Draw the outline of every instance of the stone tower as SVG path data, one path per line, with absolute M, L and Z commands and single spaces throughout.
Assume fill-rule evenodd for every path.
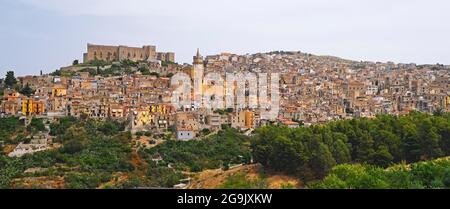
M 203 58 L 200 54 L 199 49 L 197 49 L 197 54 L 193 58 L 193 67 L 191 73 L 191 78 L 193 82 L 193 87 L 192 98 L 194 107 L 197 108 L 201 106 L 202 105 L 203 87 L 202 89 L 203 84 L 204 68 L 204 63 Z
M 197 49 L 196 57 L 195 55 L 193 58 L 193 63 L 194 65 L 199 64 L 203 65 L 203 58 L 200 54 L 199 49 Z

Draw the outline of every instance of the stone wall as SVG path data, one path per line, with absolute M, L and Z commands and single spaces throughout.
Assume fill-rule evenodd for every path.
M 171 52 L 163 53 L 165 52 L 158 52 L 157 55 L 157 59 L 161 61 L 170 62 L 175 62 L 175 54 Z

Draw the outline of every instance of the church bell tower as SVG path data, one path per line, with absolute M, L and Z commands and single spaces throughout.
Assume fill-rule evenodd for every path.
M 204 62 L 203 58 L 200 54 L 199 49 L 197 49 L 196 57 L 195 55 L 193 58 L 193 67 L 191 73 L 191 78 L 193 82 L 193 93 L 192 91 L 193 107 L 196 109 L 200 107 L 201 107 L 202 103 L 203 91 L 203 86 L 204 66 Z

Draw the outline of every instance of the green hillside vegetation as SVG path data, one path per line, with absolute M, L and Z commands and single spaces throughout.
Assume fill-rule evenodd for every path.
M 22 142 L 26 142 L 30 140 L 29 136 L 35 134 L 39 132 L 45 132 L 46 130 L 45 126 L 42 119 L 38 119 L 34 118 L 26 128 L 22 121 L 17 117 L 6 117 L 4 118 L 0 118 L 0 153 L 3 153 L 3 148 L 2 146 L 18 144 Z
M 52 130 L 52 134 L 56 136 L 56 141 L 63 144 L 62 148 L 26 155 L 20 158 L 10 158 L 4 155 L 0 155 L 0 188 L 9 188 L 12 179 L 30 176 L 35 177 L 43 176 L 50 177 L 64 177 L 67 188 L 95 188 L 103 182 L 110 180 L 115 172 L 128 172 L 134 169 L 130 163 L 131 155 L 131 147 L 129 143 L 131 139 L 131 134 L 123 130 L 124 126 L 117 122 L 99 122 L 91 120 L 85 121 L 80 121 L 73 118 L 63 118 L 60 123 L 51 124 Z M 24 171 L 30 168 L 43 168 L 48 169 L 44 172 L 35 174 L 25 174 Z M 31 130 L 41 130 L 43 127 L 40 120 L 33 120 L 32 125 L 28 127 Z M 9 119 L 10 123 L 2 123 L 2 130 L 11 132 L 10 128 L 16 125 L 12 124 L 13 119 Z
M 211 169 L 223 167 L 226 167 L 231 164 L 249 163 L 251 156 L 249 146 L 249 139 L 234 129 L 228 128 L 209 138 L 204 140 L 180 141 L 171 140 L 158 146 L 140 153 L 147 161 L 151 161 L 151 157 L 157 154 L 163 157 L 164 161 L 163 163 L 169 163 L 178 169 L 181 170 L 196 172 L 206 169 Z
M 441 112 L 435 115 L 416 113 L 399 117 L 383 115 L 373 119 L 358 119 L 333 122 L 323 125 L 293 129 L 281 126 L 268 126 L 257 129 L 252 137 L 245 136 L 237 130 L 228 127 L 214 135 L 202 140 L 180 141 L 165 138 L 163 143 L 151 148 L 133 148 L 132 134 L 126 130 L 126 121 L 100 121 L 67 117 L 63 118 L 58 122 L 50 124 L 50 135 L 55 137 L 54 142 L 61 143 L 62 147 L 17 158 L 6 157 L 5 153 L 0 153 L 0 188 L 17 188 L 28 187 L 19 182 L 26 177 L 38 178 L 62 179 L 64 188 L 125 188 L 148 187 L 172 187 L 193 172 L 222 168 L 226 170 L 231 164 L 250 163 L 252 158 L 266 169 L 297 177 L 307 184 L 309 188 L 449 188 L 449 161 L 429 161 L 444 156 L 450 156 L 450 114 Z M 18 144 L 39 131 L 46 131 L 42 119 L 33 119 L 27 128 L 15 117 L 0 118 L 0 136 L 5 145 Z M 265 188 L 264 182 L 250 182 L 241 174 L 224 182 L 221 188 Z M 41 168 L 39 172 L 25 173 L 29 168 Z M 32 185 L 39 189 L 41 185 Z M 158 162 L 158 155 L 163 159 Z M 408 162 L 412 166 L 404 166 Z
M 431 115 L 416 112 L 406 116 L 397 117 L 386 115 L 382 115 L 372 120 L 364 118 L 333 122 L 323 125 L 293 129 L 281 126 L 269 126 L 258 129 L 252 140 L 252 153 L 255 160 L 267 168 L 297 176 L 305 181 L 323 178 L 335 165 L 347 163 L 359 163 L 385 167 L 404 161 L 409 163 L 432 159 L 450 155 L 450 113 Z
M 425 189 L 450 189 L 450 158 L 446 158 L 435 160 L 416 163 L 409 165 L 401 164 L 385 169 L 376 166 L 356 164 L 356 165 L 345 164 L 334 167 L 328 175 L 321 181 L 309 184 L 308 188 L 315 189 Z
M 13 144 L 21 142 L 25 136 L 26 135 L 25 131 L 26 131 L 25 127 L 18 117 L 7 117 L 5 118 L 0 118 L 0 141 L 3 141 L 4 144 Z
M 19 158 L 10 158 L 4 154 L 0 154 L 0 188 L 11 188 L 14 181 L 29 177 L 44 177 L 48 179 L 63 179 L 63 187 L 77 189 L 105 187 L 104 188 L 171 187 L 187 177 L 182 171 L 200 171 L 204 169 L 214 169 L 228 166 L 228 164 L 250 162 L 249 139 L 233 129 L 224 130 L 206 140 L 182 141 L 168 140 L 162 144 L 150 149 L 140 149 L 139 156 L 145 162 L 144 166 L 134 164 L 131 132 L 125 131 L 127 122 L 122 122 L 110 120 L 104 121 L 88 120 L 82 120 L 71 117 L 61 118 L 59 122 L 50 124 L 50 135 L 55 137 L 54 142 L 63 144 L 61 148 L 25 155 Z M 41 119 L 33 119 L 30 126 L 25 128 L 17 118 L 1 118 L 0 128 L 2 134 L 8 138 L 18 133 L 18 128 L 22 130 L 20 133 L 42 131 L 45 127 Z M 157 153 L 164 157 L 164 161 L 155 162 L 151 159 Z M 39 168 L 45 170 L 35 173 L 24 173 L 24 171 L 31 168 Z M 27 188 L 21 184 L 14 184 L 14 188 Z M 12 144 L 18 144 L 16 140 L 8 140 Z M 39 185 L 33 185 L 33 188 L 39 188 Z M 120 182 L 118 178 L 123 178 Z

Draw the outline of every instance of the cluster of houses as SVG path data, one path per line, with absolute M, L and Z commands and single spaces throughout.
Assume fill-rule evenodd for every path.
M 378 114 L 387 114 L 400 115 L 407 114 L 412 111 L 418 111 L 430 113 L 437 111 L 450 111 L 450 66 L 438 64 L 432 65 L 402 64 L 374 62 L 359 62 L 328 56 L 317 56 L 300 52 L 272 52 L 249 55 L 238 55 L 227 53 L 207 57 L 205 61 L 208 71 L 219 71 L 223 69 L 235 72 L 245 70 L 252 72 L 276 72 L 281 74 L 281 109 L 279 114 L 281 118 L 301 122 L 306 125 L 321 123 L 325 123 L 329 121 L 358 117 L 374 117 Z
M 219 55 L 207 56 L 204 60 L 198 53 L 194 58 L 194 66 L 171 63 L 167 67 L 150 63 L 146 66 L 153 72 L 169 72 L 173 74 L 181 72 L 191 75 L 196 65 L 201 65 L 205 72 L 247 72 L 264 73 L 275 72 L 281 74 L 280 86 L 281 106 L 277 119 L 269 120 L 262 119 L 260 110 L 247 108 L 233 108 L 229 111 L 216 111 L 194 106 L 178 108 L 171 103 L 173 89 L 170 77 L 161 77 L 153 75 L 144 75 L 140 72 L 109 77 L 93 76 L 85 72 L 78 72 L 72 77 L 45 75 L 19 77 L 19 83 L 23 86 L 27 85 L 36 91 L 32 96 L 27 97 L 11 89 L 5 89 L 0 107 L 0 114 L 27 117 L 43 117 L 54 120 L 66 116 L 94 118 L 100 120 L 120 120 L 129 121 L 131 131 L 150 130 L 161 133 L 171 131 L 180 140 L 190 140 L 196 138 L 203 129 L 218 130 L 225 125 L 244 130 L 251 129 L 270 123 L 278 123 L 294 128 L 301 124 L 308 125 L 355 117 L 373 117 L 379 114 L 389 114 L 400 115 L 415 111 L 431 112 L 439 110 L 450 111 L 450 66 L 360 62 L 351 61 L 333 57 L 317 56 L 299 52 L 273 52 L 248 55 L 236 55 L 225 52 Z

